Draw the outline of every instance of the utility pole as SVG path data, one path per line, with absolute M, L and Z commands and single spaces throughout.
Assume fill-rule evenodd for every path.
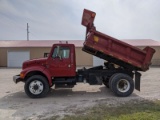
M 29 26 L 27 22 L 27 41 L 29 41 Z

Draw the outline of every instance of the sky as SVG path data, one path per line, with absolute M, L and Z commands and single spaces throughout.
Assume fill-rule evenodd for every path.
M 84 8 L 96 12 L 96 17 L 94 23 L 96 27 L 97 31 L 104 33 L 118 39 L 152 39 L 160 42 L 160 0 L 0 0 L 0 40 L 27 40 L 27 22 L 29 25 L 29 39 L 32 40 L 85 40 L 85 27 L 81 25 L 82 14 Z

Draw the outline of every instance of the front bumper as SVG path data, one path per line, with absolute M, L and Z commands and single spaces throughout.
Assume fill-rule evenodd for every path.
M 13 81 L 16 83 L 21 82 L 19 81 L 23 81 L 24 80 L 20 78 L 20 75 L 17 75 L 13 76 Z

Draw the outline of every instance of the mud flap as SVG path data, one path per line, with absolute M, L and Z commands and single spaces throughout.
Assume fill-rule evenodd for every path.
M 135 74 L 135 89 L 139 91 L 140 91 L 140 84 L 141 74 L 140 73 L 136 71 Z

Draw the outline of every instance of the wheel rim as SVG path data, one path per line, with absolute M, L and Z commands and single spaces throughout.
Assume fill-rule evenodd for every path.
M 117 89 L 121 92 L 125 93 L 126 92 L 130 89 L 130 84 L 126 79 L 122 79 L 118 81 L 117 85 Z
M 38 80 L 36 80 L 32 81 L 29 85 L 29 90 L 32 94 L 37 95 L 41 93 L 42 93 L 42 92 L 44 88 L 44 86 L 42 82 Z

